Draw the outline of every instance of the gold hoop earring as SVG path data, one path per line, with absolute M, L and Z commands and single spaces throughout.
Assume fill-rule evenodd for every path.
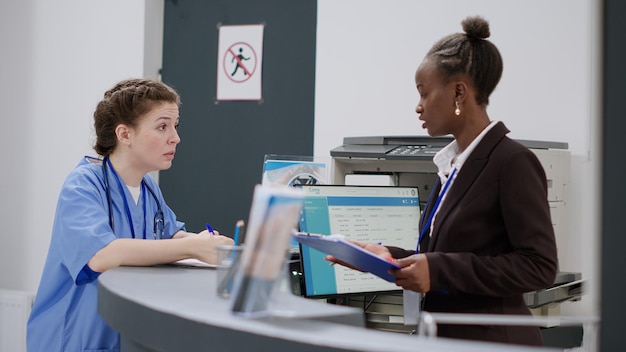
M 456 108 L 454 112 L 455 114 L 455 115 L 459 116 L 461 113 L 461 112 L 458 101 L 455 101 Z

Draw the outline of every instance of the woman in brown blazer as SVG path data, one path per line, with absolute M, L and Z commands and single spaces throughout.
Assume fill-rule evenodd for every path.
M 423 310 L 431 312 L 531 315 L 522 295 L 527 292 L 548 287 L 553 284 L 557 270 L 557 252 L 547 197 L 547 185 L 545 173 L 536 156 L 525 147 L 505 136 L 509 131 L 502 122 L 491 121 L 487 113 L 489 98 L 500 79 L 503 65 L 498 49 L 489 41 L 489 24 L 481 17 L 469 17 L 462 22 L 464 32 L 447 36 L 434 44 L 416 71 L 415 81 L 420 97 L 416 112 L 430 136 L 454 135 L 455 139 L 432 159 L 438 168 L 438 179 L 422 215 L 420 226 L 420 241 L 417 251 L 360 243 L 363 247 L 383 257 L 392 256 L 402 268 L 394 272 L 397 284 L 405 289 L 424 293 Z M 539 328 L 525 326 L 447 325 L 439 324 L 438 336 L 529 345 L 543 345 Z

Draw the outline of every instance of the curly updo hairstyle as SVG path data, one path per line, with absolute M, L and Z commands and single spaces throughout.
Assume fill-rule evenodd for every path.
M 449 35 L 436 42 L 427 54 L 428 58 L 433 59 L 446 80 L 452 79 L 455 75 L 464 74 L 468 76 L 477 92 L 476 100 L 479 105 L 488 105 L 489 97 L 497 85 L 502 75 L 503 63 L 500 53 L 496 46 L 487 39 L 490 35 L 489 23 L 481 17 L 477 16 L 467 18 L 461 22 L 464 33 L 457 33 Z
M 125 124 L 132 127 L 136 127 L 140 118 L 156 106 L 165 103 L 173 103 L 180 107 L 180 97 L 175 90 L 164 83 L 148 79 L 129 79 L 118 83 L 104 94 L 104 98 L 98 103 L 94 115 L 94 125 L 96 136 L 96 141 L 93 147 L 100 156 L 107 156 L 111 154 L 117 145 L 117 137 L 115 131 L 118 125 Z

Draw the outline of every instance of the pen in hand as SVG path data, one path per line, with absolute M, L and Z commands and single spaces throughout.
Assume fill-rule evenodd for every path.
M 215 235 L 215 231 L 214 230 L 209 223 L 206 223 L 206 228 L 210 234 L 211 233 L 213 235 Z

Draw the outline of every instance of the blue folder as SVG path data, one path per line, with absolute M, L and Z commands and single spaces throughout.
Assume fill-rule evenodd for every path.
M 322 252 L 333 256 L 339 260 L 359 269 L 365 272 L 369 272 L 389 282 L 395 282 L 395 277 L 389 273 L 389 269 L 400 269 L 400 267 L 394 263 L 386 260 L 350 242 L 340 238 L 329 236 L 308 235 L 296 234 L 292 237 L 301 244 L 309 246 Z

